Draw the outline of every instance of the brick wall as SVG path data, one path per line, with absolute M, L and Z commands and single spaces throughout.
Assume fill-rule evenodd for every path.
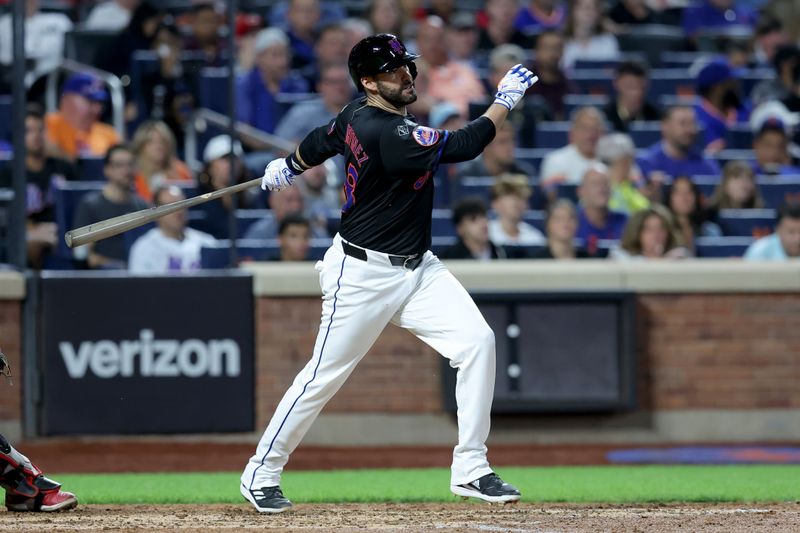
M 0 377 L 0 421 L 19 421 L 22 416 L 22 385 L 23 381 L 21 359 L 21 302 L 9 300 L 0 300 L 0 347 L 9 359 L 13 374 L 13 387 L 8 385 L 4 377 Z
M 646 294 L 638 297 L 637 345 L 639 352 L 639 404 L 643 410 L 698 409 L 747 409 L 800 407 L 800 306 L 800 293 L 787 294 Z M 386 412 L 426 413 L 441 411 L 440 374 L 440 356 L 405 331 L 390 325 L 327 408 L 326 412 Z M 262 298 L 257 299 L 257 330 L 258 420 L 266 420 L 295 375 L 309 359 L 318 327 L 321 305 L 319 298 Z

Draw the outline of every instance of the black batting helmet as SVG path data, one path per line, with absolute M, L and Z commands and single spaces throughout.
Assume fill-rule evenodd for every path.
M 393 70 L 403 65 L 408 65 L 412 77 L 416 79 L 417 71 L 414 61 L 419 55 L 408 52 L 404 44 L 395 35 L 383 33 L 370 36 L 359 41 L 350 52 L 348 64 L 350 74 L 359 92 L 364 90 L 360 80 L 364 76 L 369 76 Z

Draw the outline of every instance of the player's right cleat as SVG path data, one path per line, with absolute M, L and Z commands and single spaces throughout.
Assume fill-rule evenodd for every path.
M 78 501 L 75 495 L 71 493 L 59 490 L 41 492 L 37 497 L 30 497 L 23 495 L 6 493 L 5 505 L 9 511 L 18 512 L 53 512 L 69 510 L 77 507 Z
M 248 501 L 252 503 L 258 512 L 265 513 L 279 513 L 290 510 L 293 506 L 292 502 L 283 496 L 280 486 L 264 487 L 257 489 L 248 489 L 242 484 L 240 484 L 240 492 Z
M 458 496 L 465 497 L 475 497 L 491 503 L 498 503 L 511 502 L 519 500 L 521 496 L 520 491 L 512 485 L 505 482 L 495 473 L 490 473 L 470 483 L 459 485 L 451 485 L 451 492 Z

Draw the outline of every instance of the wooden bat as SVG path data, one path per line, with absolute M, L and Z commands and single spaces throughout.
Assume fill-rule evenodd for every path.
M 255 179 L 197 196 L 115 217 L 68 231 L 65 235 L 66 244 L 71 248 L 98 241 L 144 225 L 166 215 L 204 203 L 215 199 L 242 191 L 260 184 L 262 178 Z

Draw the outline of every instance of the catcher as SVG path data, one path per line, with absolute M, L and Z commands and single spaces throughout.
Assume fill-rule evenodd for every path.
M 9 511 L 53 512 L 75 508 L 78 502 L 74 494 L 60 490 L 60 484 L 44 476 L 41 470 L 37 467 L 26 457 L 17 451 L 4 436 L 0 434 L 0 484 L 6 491 L 5 505 Z M 10 381 L 10 366 L 5 355 L 0 350 L 0 372 Z

